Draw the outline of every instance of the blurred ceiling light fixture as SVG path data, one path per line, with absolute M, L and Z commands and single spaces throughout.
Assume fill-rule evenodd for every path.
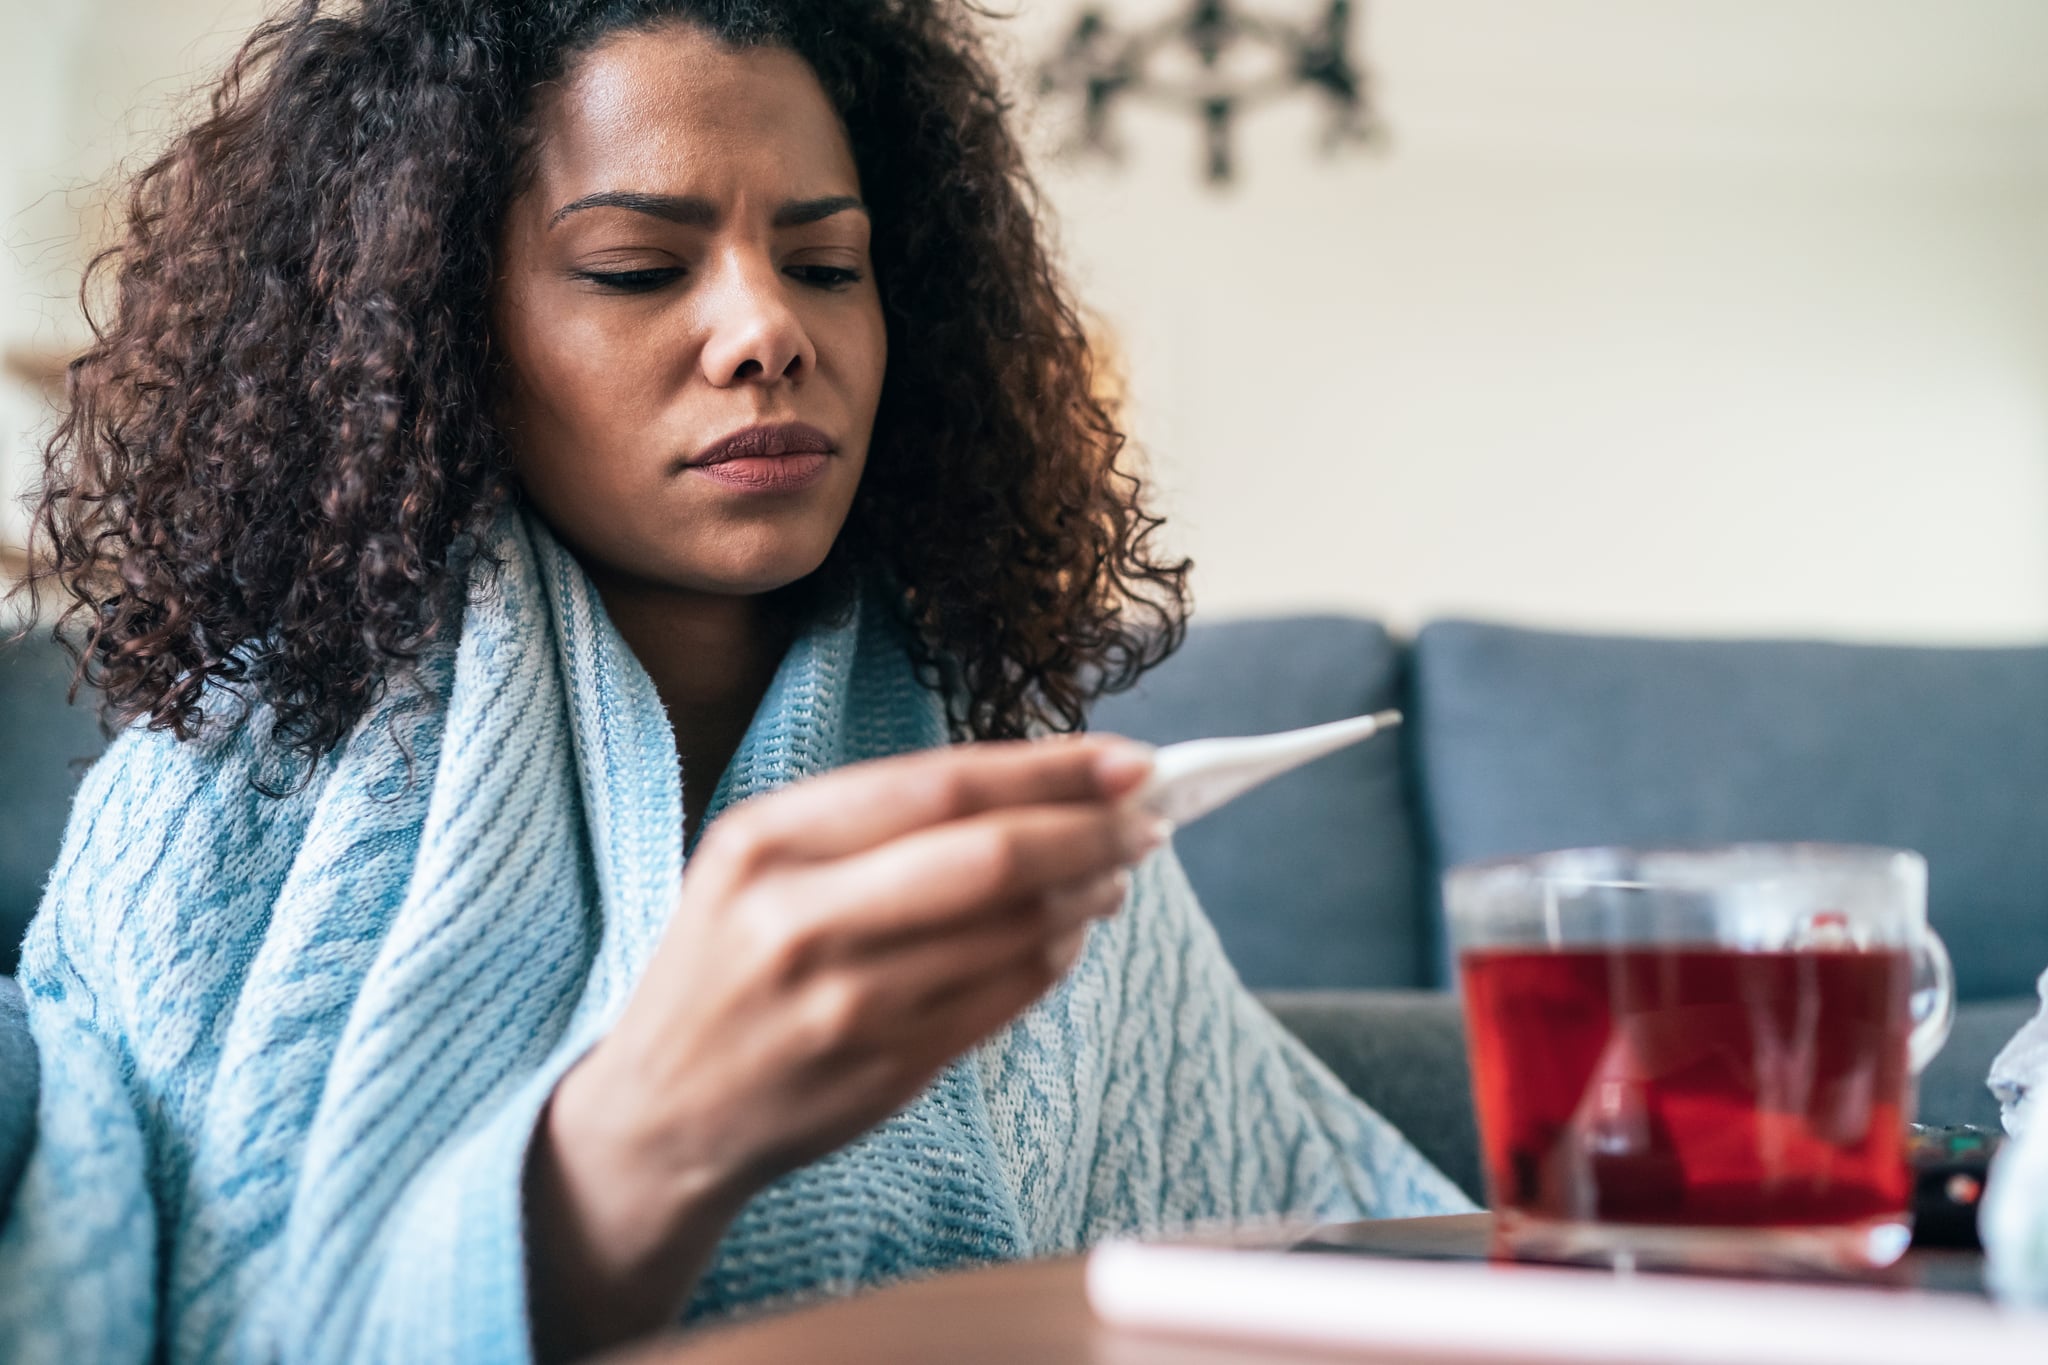
M 1182 12 L 1129 32 L 1116 30 L 1101 8 L 1083 9 L 1059 52 L 1038 67 L 1040 96 L 1071 96 L 1079 100 L 1083 124 L 1072 149 L 1120 160 L 1123 149 L 1109 126 L 1112 108 L 1126 96 L 1196 112 L 1205 129 L 1208 180 L 1215 185 L 1229 182 L 1234 172 L 1231 138 L 1233 120 L 1240 112 L 1305 87 L 1322 92 L 1332 117 L 1322 140 L 1324 150 L 1380 140 L 1385 130 L 1371 102 L 1367 73 L 1352 59 L 1349 50 L 1354 8 L 1350 0 L 1329 0 L 1322 16 L 1305 24 L 1245 13 L 1227 0 L 1196 0 Z

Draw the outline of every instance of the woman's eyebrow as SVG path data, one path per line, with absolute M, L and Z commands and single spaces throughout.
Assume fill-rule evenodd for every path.
M 663 195 L 621 190 L 608 190 L 585 195 L 558 208 L 548 222 L 551 229 L 576 212 L 609 206 L 642 213 L 684 226 L 709 228 L 716 225 L 719 210 L 710 200 L 696 196 Z M 779 228 L 808 225 L 847 211 L 867 212 L 866 206 L 855 196 L 829 196 L 788 202 L 777 210 L 772 225 Z
M 863 202 L 854 196 L 831 196 L 807 200 L 792 201 L 779 208 L 771 223 L 776 227 L 792 227 L 814 223 L 846 211 L 868 212 Z
M 663 195 L 621 190 L 605 190 L 584 196 L 559 207 L 548 221 L 550 230 L 575 213 L 601 207 L 614 207 L 645 214 L 685 226 L 706 227 L 714 226 L 718 217 L 716 207 L 708 200 L 700 197 Z

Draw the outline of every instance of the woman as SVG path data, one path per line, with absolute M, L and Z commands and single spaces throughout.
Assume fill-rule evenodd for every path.
M 576 1356 L 672 1323 L 979 1260 L 1069 1251 L 1102 1236 L 1277 1214 L 1330 1217 L 1461 1207 L 1456 1191 L 1289 1039 L 1235 983 L 1156 827 L 1126 800 L 1148 767 L 1143 749 L 1111 740 L 947 745 L 1077 728 L 1094 692 L 1130 681 L 1179 635 L 1185 568 L 1156 558 L 1138 481 L 1113 466 L 1121 438 L 1090 390 L 1088 351 L 1040 242 L 1028 184 L 968 17 L 935 0 L 375 0 L 329 15 L 311 0 L 256 34 L 199 122 L 139 182 L 98 342 L 74 369 L 70 417 L 51 443 L 39 524 L 112 717 L 128 728 L 86 783 L 21 969 L 46 1078 L 36 1150 L 0 1244 L 0 1338 L 17 1359 L 511 1359 Z

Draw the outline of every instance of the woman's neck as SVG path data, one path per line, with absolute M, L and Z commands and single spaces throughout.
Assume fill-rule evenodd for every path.
M 737 749 L 792 639 L 793 625 L 768 597 L 686 593 L 657 585 L 619 580 L 599 571 L 591 577 L 615 627 L 649 675 L 668 716 L 681 759 L 685 828 L 695 836 L 719 779 Z

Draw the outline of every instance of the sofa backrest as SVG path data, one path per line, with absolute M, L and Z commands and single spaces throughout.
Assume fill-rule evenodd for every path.
M 68 656 L 43 633 L 0 643 L 0 974 L 12 973 L 23 928 L 39 902 L 46 876 L 56 857 L 72 799 L 86 763 L 105 747 L 88 695 L 77 706 L 65 703 L 72 668 Z
M 1440 867 L 1507 854 L 1594 844 L 1702 843 L 1752 839 L 1860 842 L 1915 849 L 1930 860 L 1930 916 L 1952 951 L 1964 1000 L 2027 995 L 2048 956 L 2048 648 L 1906 648 L 1781 641 L 1717 641 L 1605 638 L 1447 621 L 1429 626 L 1418 636 L 1412 662 L 1422 802 L 1433 860 Z
M 1429 942 L 1417 836 L 1405 770 L 1405 730 L 1308 764 L 1178 832 L 1174 845 L 1239 975 L 1253 988 L 1413 987 L 1427 984 Z M 1330 721 L 1401 704 L 1402 650 L 1377 623 L 1347 617 L 1305 616 L 1202 624 L 1191 629 L 1185 646 L 1128 693 L 1102 699 L 1091 716 L 1091 727 L 1157 743 L 1212 736 L 1262 733 Z

